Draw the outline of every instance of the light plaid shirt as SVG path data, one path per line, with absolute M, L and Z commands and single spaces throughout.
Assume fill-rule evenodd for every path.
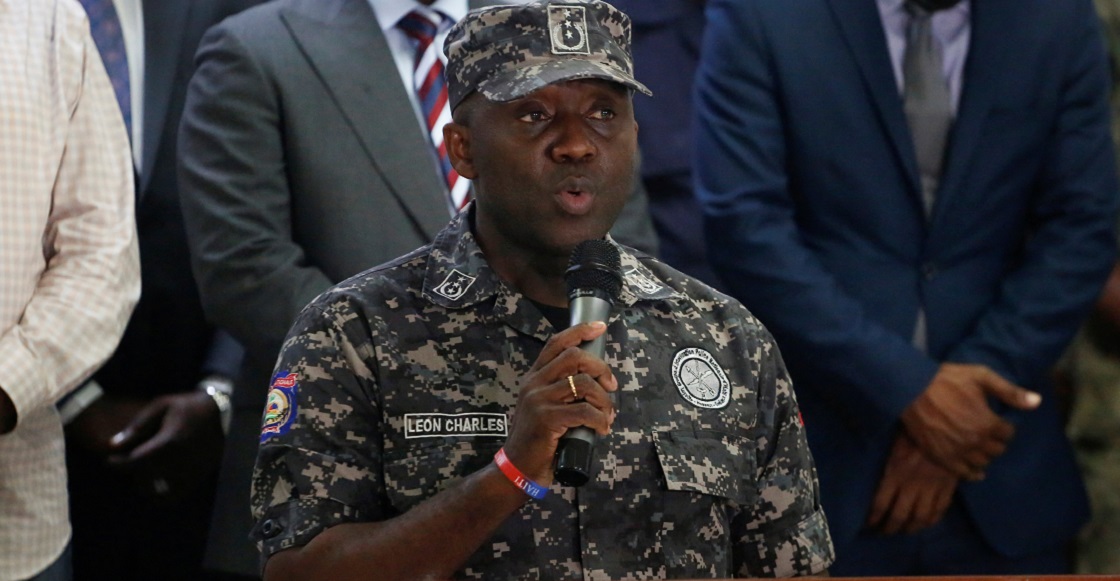
M 0 386 L 12 399 L 20 418 L 14 432 L 0 436 L 0 581 L 24 579 L 38 573 L 58 557 L 70 538 L 62 431 L 53 403 L 96 369 L 115 347 L 139 293 L 139 264 L 133 212 L 133 169 L 123 122 L 81 6 L 74 0 L 0 0 Z

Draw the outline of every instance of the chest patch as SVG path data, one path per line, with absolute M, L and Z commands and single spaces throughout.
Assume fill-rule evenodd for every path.
M 476 280 L 476 278 L 463 273 L 457 270 L 452 270 L 441 284 L 433 289 L 434 292 L 451 300 L 457 300 L 463 296 Z
M 506 414 L 498 413 L 480 413 L 445 414 L 439 413 L 423 413 L 405 414 L 405 439 L 436 437 L 447 437 L 486 436 L 503 438 L 507 436 L 508 422 Z
M 681 396 L 687 401 L 697 407 L 711 409 L 723 408 L 730 402 L 730 383 L 723 369 L 708 351 L 698 348 L 684 348 L 675 355 L 672 364 L 672 377 Z

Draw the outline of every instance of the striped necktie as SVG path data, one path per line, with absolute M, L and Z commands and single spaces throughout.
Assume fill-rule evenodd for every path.
M 79 0 L 87 14 L 90 24 L 91 33 L 111 82 L 130 138 L 131 140 L 131 104 L 130 81 L 127 56 L 121 24 L 112 0 Z
M 416 57 L 413 80 L 421 111 L 424 116 L 430 139 L 446 182 L 449 195 L 449 208 L 453 216 L 463 209 L 470 199 L 470 181 L 462 177 L 452 168 L 443 137 L 443 126 L 451 120 L 446 82 L 444 78 L 444 67 L 435 42 L 440 26 L 445 21 L 441 15 L 431 10 L 417 8 L 402 18 L 397 25 L 416 45 Z

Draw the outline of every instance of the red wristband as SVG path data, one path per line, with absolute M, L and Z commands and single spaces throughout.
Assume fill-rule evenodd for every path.
M 513 483 L 531 497 L 539 500 L 546 496 L 548 489 L 540 485 L 528 478 L 510 462 L 502 448 L 495 455 L 494 460 L 502 473 Z

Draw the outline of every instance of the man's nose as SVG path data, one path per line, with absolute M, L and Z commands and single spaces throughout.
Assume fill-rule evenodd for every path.
M 555 125 L 557 133 L 551 152 L 553 158 L 557 163 L 584 162 L 593 158 L 597 151 L 591 132 L 591 128 L 587 126 L 583 119 L 577 116 L 571 116 L 561 120 Z

